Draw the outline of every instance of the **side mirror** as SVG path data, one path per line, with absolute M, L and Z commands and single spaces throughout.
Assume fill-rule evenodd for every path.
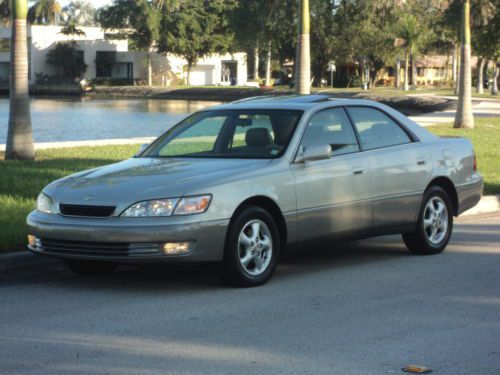
M 138 156 L 150 145 L 148 144 L 141 144 L 140 148 L 139 149 L 135 155 L 133 156 Z
M 329 159 L 332 155 L 332 149 L 330 145 L 326 144 L 319 144 L 317 145 L 310 145 L 306 147 L 301 146 L 302 150 L 297 156 L 295 160 L 296 163 L 301 163 L 311 161 Z

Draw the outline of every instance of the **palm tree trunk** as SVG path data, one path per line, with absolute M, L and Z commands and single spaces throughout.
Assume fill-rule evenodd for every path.
M 10 68 L 11 72 L 10 87 L 10 104 L 8 130 L 5 159 L 34 160 L 35 156 L 30 111 L 28 79 L 28 72 L 29 66 L 27 44 L 27 25 L 26 20 L 27 16 L 28 4 L 27 0 L 14 0 L 12 10 L 13 14 L 12 27 Z
M 458 97 L 459 91 L 460 74 L 459 73 L 461 64 L 460 59 L 460 54 L 458 54 L 457 59 L 457 72 L 455 86 L 454 94 Z
M 452 81 L 456 83 L 457 79 L 457 74 L 458 56 L 458 48 L 456 44 L 455 43 L 454 48 L 452 60 Z
M 417 85 L 417 73 L 415 57 L 413 53 L 410 54 L 411 66 L 411 85 L 416 87 Z
M 295 66 L 295 93 L 302 95 L 306 95 L 310 94 L 310 38 L 309 31 L 310 27 L 309 0 L 300 0 L 299 13 L 299 32 L 297 44 L 297 48 Z
M 470 0 L 464 0 L 463 7 L 462 32 L 461 51 L 461 58 L 460 71 L 459 86 L 458 105 L 454 124 L 454 128 L 474 128 L 474 121 L 472 111 L 472 106 L 471 93 L 472 89 L 471 84 L 471 51 L 470 18 Z
M 400 88 L 401 82 L 400 77 L 401 61 L 399 57 L 398 57 L 396 61 L 395 78 L 395 88 L 398 89 Z
M 483 76 L 484 68 L 486 60 L 485 58 L 479 58 L 477 66 L 477 85 L 476 89 L 477 93 L 483 94 L 484 93 L 483 86 Z
M 254 80 L 259 80 L 259 49 L 260 48 L 256 47 L 254 49 L 254 72 L 253 74 Z
M 265 85 L 269 87 L 270 85 L 271 87 L 271 64 L 272 50 L 271 52 L 272 47 L 272 43 L 271 40 L 268 44 L 268 48 L 266 60 L 266 76 Z
M 491 91 L 492 95 L 498 95 L 498 86 L 499 68 L 499 63 L 498 61 L 494 61 L 494 67 L 493 78 L 493 82 Z
M 407 48 L 405 51 L 405 68 L 404 85 L 403 90 L 405 91 L 409 91 L 409 53 Z
M 148 86 L 152 86 L 153 82 L 152 73 L 152 57 L 151 52 L 148 52 L 147 56 L 147 60 L 148 78 Z

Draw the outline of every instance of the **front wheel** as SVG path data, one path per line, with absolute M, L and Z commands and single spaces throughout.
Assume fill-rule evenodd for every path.
M 419 213 L 419 218 L 414 232 L 403 234 L 403 240 L 410 251 L 416 254 L 423 255 L 430 255 L 439 253 L 443 251 L 447 245 L 451 236 L 453 225 L 453 216 L 451 203 L 448 194 L 441 188 L 437 186 L 433 186 L 425 192 L 421 207 Z
M 241 212 L 232 223 L 229 229 L 228 237 L 226 243 L 223 261 L 221 265 L 222 276 L 224 281 L 231 285 L 243 287 L 251 287 L 261 285 L 268 281 L 271 277 L 276 267 L 280 249 L 280 240 L 277 226 L 272 216 L 266 211 L 259 207 L 248 207 Z

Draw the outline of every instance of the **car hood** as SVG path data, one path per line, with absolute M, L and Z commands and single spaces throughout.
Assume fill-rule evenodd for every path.
M 216 185 L 218 180 L 230 176 L 234 176 L 263 166 L 269 163 L 269 160 L 215 159 L 133 158 L 118 163 L 74 174 L 56 181 L 45 188 L 44 192 L 60 203 L 102 205 L 116 205 L 127 202 L 135 202 L 143 200 L 183 196 L 190 192 L 201 193 L 211 193 L 203 188 Z

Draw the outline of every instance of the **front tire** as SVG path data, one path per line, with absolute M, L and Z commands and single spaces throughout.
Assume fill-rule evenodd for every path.
M 453 214 L 451 202 L 449 197 L 445 190 L 437 186 L 431 186 L 424 194 L 422 205 L 419 212 L 419 218 L 414 232 L 401 235 L 407 247 L 412 253 L 420 255 L 431 255 L 440 253 L 446 248 L 451 236 L 453 225 Z
M 277 265 L 281 245 L 279 233 L 277 226 L 272 216 L 265 210 L 259 207 L 252 206 L 244 209 L 232 222 L 230 226 L 226 242 L 223 261 L 221 265 L 221 272 L 223 280 L 229 285 L 243 287 L 252 287 L 261 285 L 267 282 L 273 274 Z
M 87 261 L 73 260 L 66 260 L 67 266 L 74 272 L 80 275 L 101 275 L 108 274 L 114 272 L 118 268 L 117 264 L 110 262 Z

